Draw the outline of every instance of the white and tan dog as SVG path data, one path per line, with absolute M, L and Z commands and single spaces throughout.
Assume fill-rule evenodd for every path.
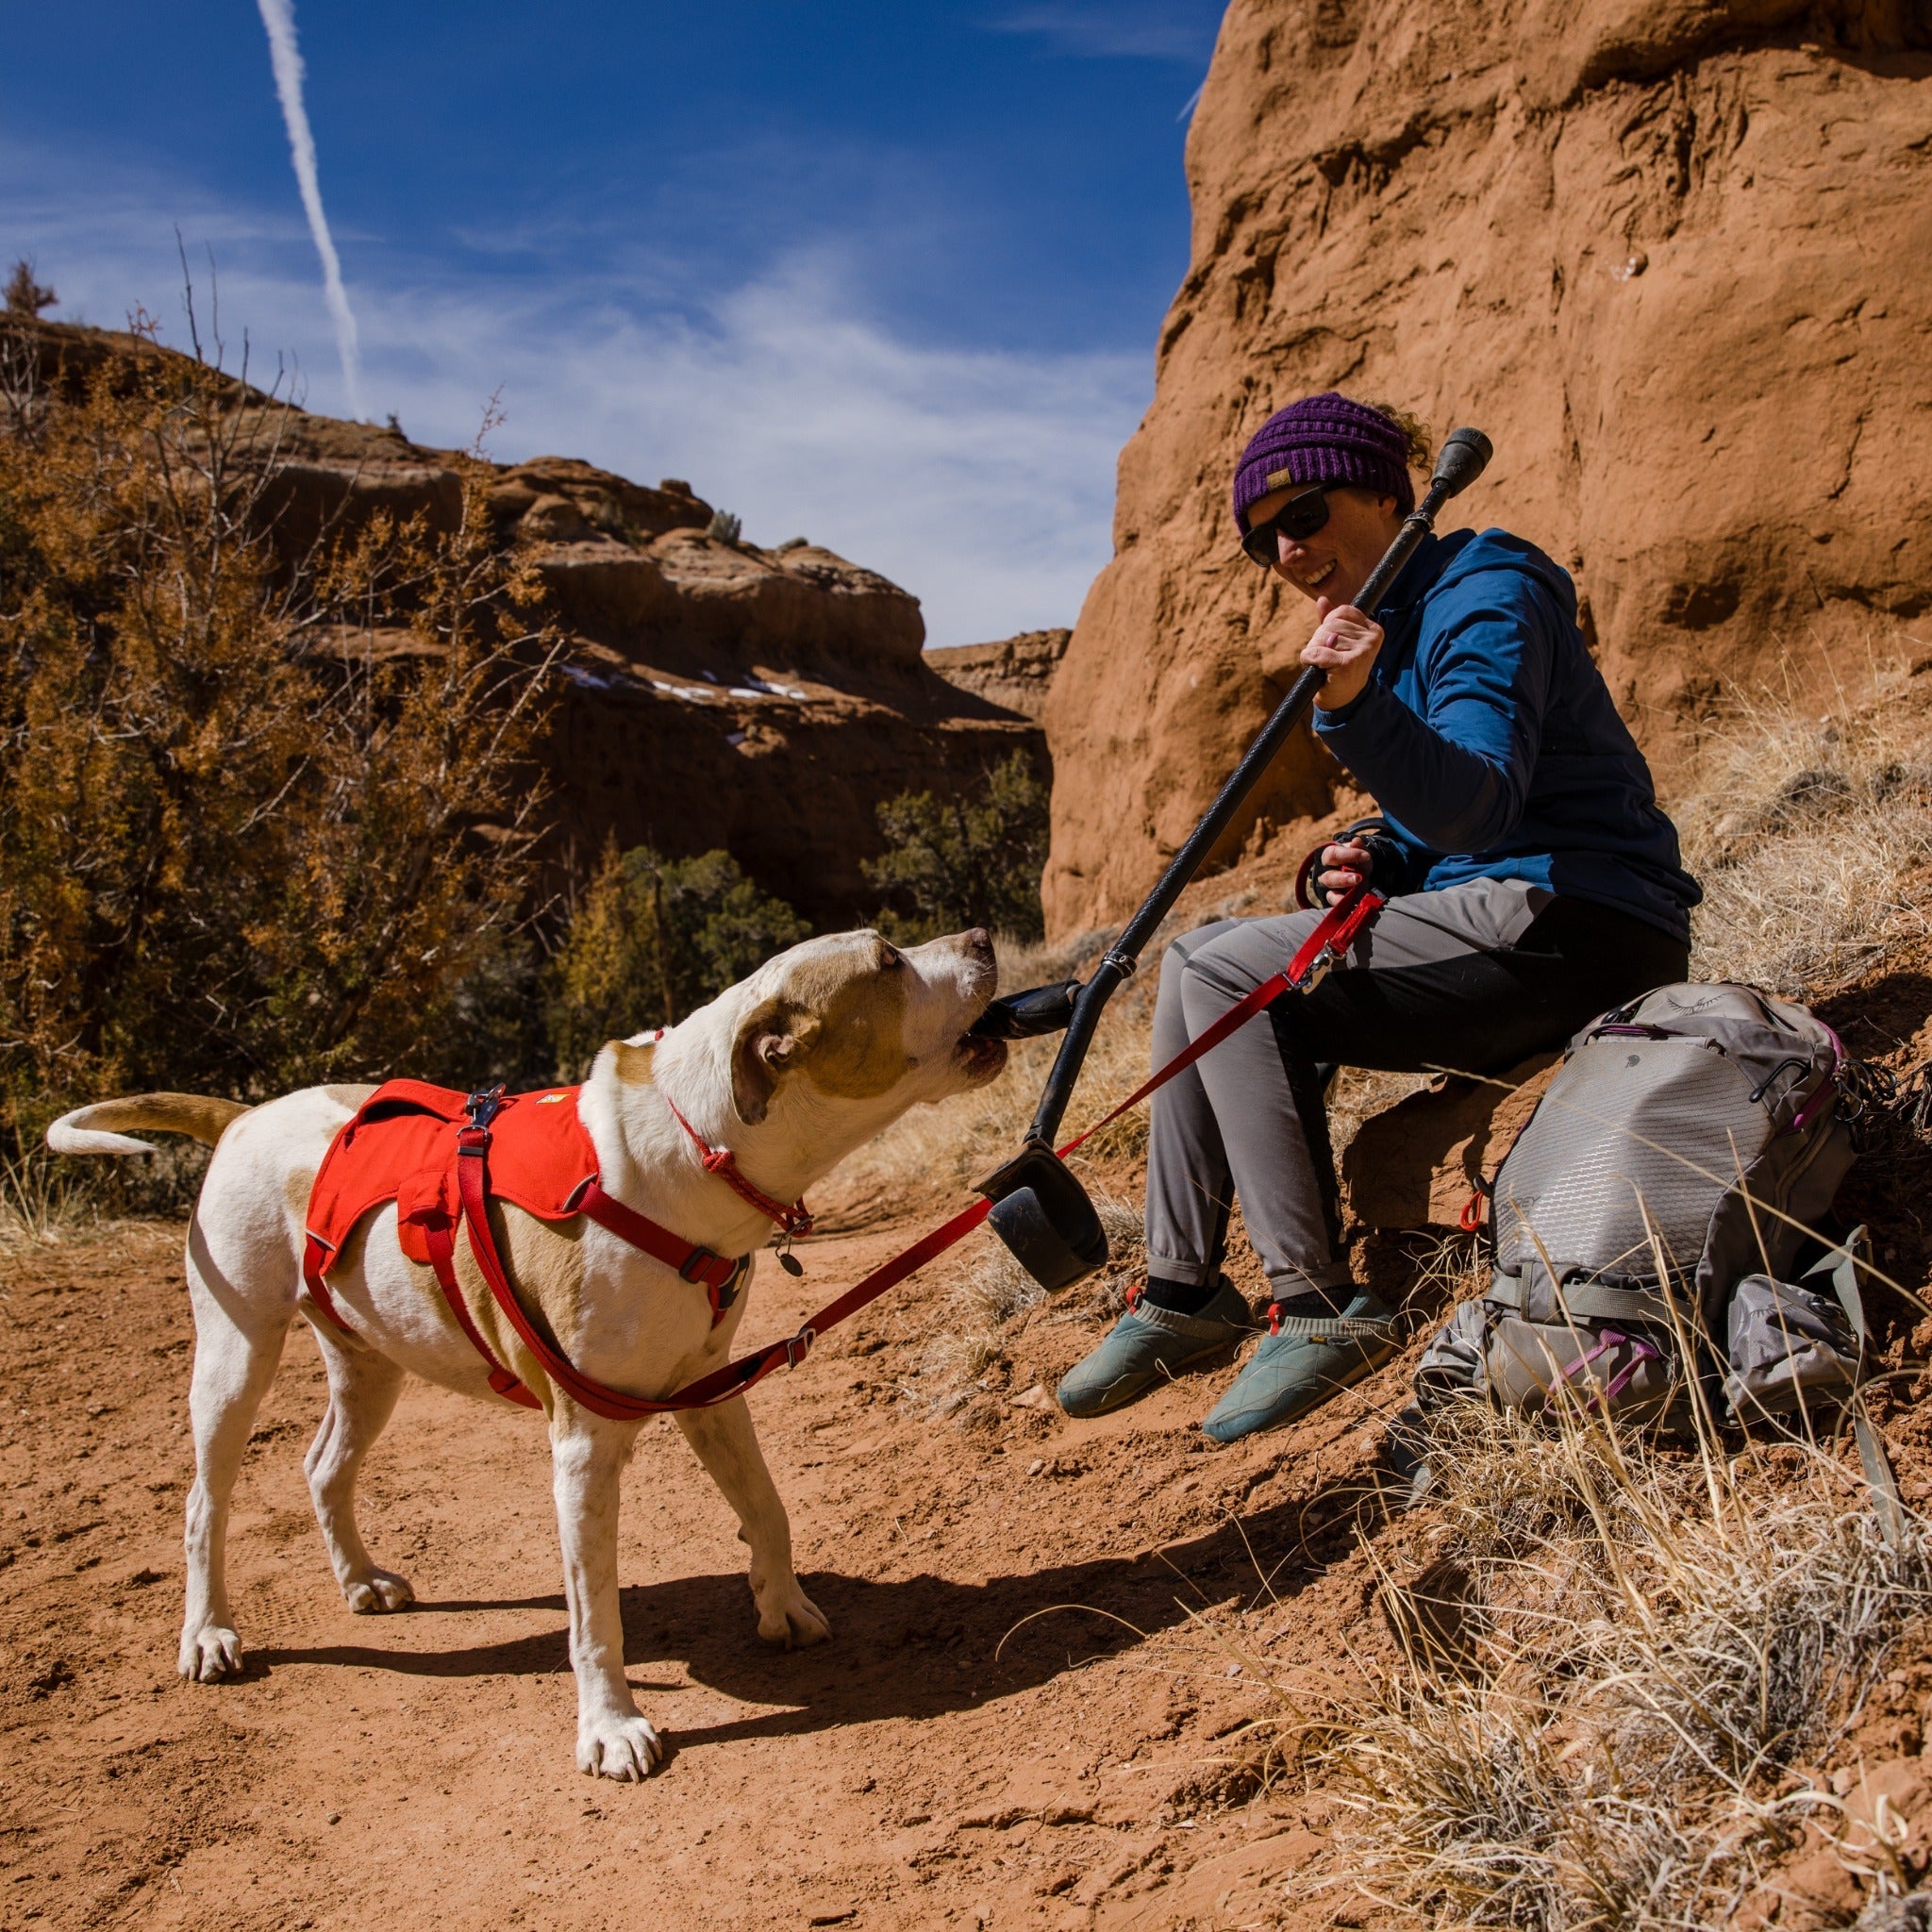
M 358 1469 L 392 1412 L 406 1373 L 493 1403 L 484 1362 L 458 1327 L 430 1272 L 399 1248 L 394 1202 L 365 1218 L 327 1279 L 357 1337 L 350 1341 L 316 1311 L 301 1278 L 305 1208 L 329 1142 L 373 1088 L 309 1089 L 253 1108 L 192 1096 L 155 1095 L 99 1103 L 69 1113 L 48 1129 L 48 1145 L 66 1155 L 152 1152 L 125 1130 L 177 1131 L 217 1143 L 188 1234 L 186 1266 L 196 1330 L 191 1405 L 197 1469 L 186 1508 L 187 1601 L 178 1668 L 190 1679 L 217 1681 L 242 1662 L 224 1573 L 230 1493 L 260 1404 L 298 1309 L 309 1319 L 326 1368 L 330 1405 L 305 1462 L 319 1524 L 347 1605 L 359 1613 L 400 1608 L 413 1600 L 408 1581 L 374 1564 L 354 1520 Z M 977 930 L 901 951 L 872 931 L 811 940 L 778 957 L 653 1043 L 617 1042 L 602 1050 L 578 1101 L 607 1191 L 691 1241 L 726 1256 L 758 1248 L 771 1225 L 723 1181 L 708 1173 L 666 1100 L 770 1195 L 792 1200 L 905 1109 L 984 1084 L 1004 1066 L 1004 1046 L 967 1036 L 995 988 L 993 944 Z M 616 1559 L 620 1479 L 641 1425 L 599 1418 L 554 1389 L 507 1326 L 459 1243 L 465 1300 L 498 1356 L 541 1398 L 547 1414 L 578 1704 L 577 1763 L 584 1772 L 628 1780 L 647 1776 L 662 1748 L 626 1683 Z M 504 1203 L 498 1240 L 525 1302 L 539 1308 L 572 1363 L 597 1381 L 650 1399 L 667 1395 L 723 1365 L 746 1303 L 744 1292 L 715 1328 L 705 1291 L 585 1219 L 548 1224 Z M 824 1640 L 829 1627 L 795 1577 L 788 1521 L 741 1399 L 677 1416 L 679 1427 L 740 1519 L 760 1637 L 788 1647 Z

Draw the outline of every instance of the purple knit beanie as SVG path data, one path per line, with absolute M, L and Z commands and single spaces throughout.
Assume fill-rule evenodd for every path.
M 1407 437 L 1402 428 L 1380 411 L 1332 391 L 1298 401 L 1272 415 L 1246 445 L 1237 468 L 1233 489 L 1233 509 L 1239 531 L 1246 535 L 1248 508 L 1272 491 L 1291 485 L 1352 484 L 1395 499 L 1403 516 L 1413 510 L 1414 492 L 1407 466 Z

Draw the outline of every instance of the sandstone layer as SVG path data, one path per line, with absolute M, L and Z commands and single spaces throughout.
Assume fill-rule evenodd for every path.
M 1038 722 L 1043 719 L 1048 697 L 1072 634 L 1064 627 L 1023 633 L 999 642 L 933 649 L 925 653 L 925 662 L 951 684 Z
M 647 842 L 671 858 L 724 847 L 763 888 L 783 897 L 820 928 L 871 917 L 879 904 L 859 865 L 883 851 L 875 808 L 907 790 L 958 795 L 1017 749 L 1046 773 L 1044 736 L 1035 720 L 938 675 L 926 662 L 919 601 L 879 575 L 799 539 L 770 551 L 711 534 L 713 508 L 678 479 L 649 488 L 572 458 L 545 457 L 495 469 L 488 505 L 500 541 L 529 546 L 569 641 L 567 690 L 548 752 L 559 882 L 583 875 L 612 833 L 623 847 Z M 273 514 L 277 543 L 291 556 L 379 510 L 453 529 L 460 514 L 461 481 L 454 454 L 415 444 L 401 432 L 293 410 L 237 382 L 237 408 L 264 413 L 256 449 L 274 448 Z M 39 323 L 29 332 L 47 380 L 73 380 L 130 341 L 102 331 Z
M 1113 560 L 1091 590 L 1045 715 L 1058 774 L 1047 920 L 1059 935 L 1119 917 L 1147 890 L 1291 677 L 1312 612 L 1237 551 L 1226 491 L 1239 448 L 1274 407 L 1329 386 L 1415 409 L 1438 434 L 1470 421 L 1495 440 L 1493 467 L 1444 524 L 1503 525 L 1542 545 L 1577 576 L 1586 629 L 1617 698 L 1668 780 L 1672 763 L 1739 691 L 1785 671 L 1828 682 L 1832 653 L 1863 647 L 1932 602 L 1932 13 L 1918 0 L 1807 6 L 1784 0 L 1520 0 L 1418 8 L 1400 0 L 1233 0 L 1189 137 L 1193 263 L 1159 338 L 1156 402 L 1121 458 Z M 1231 855 L 1263 814 L 1283 824 L 1325 812 L 1339 774 L 1304 734 L 1227 838 Z

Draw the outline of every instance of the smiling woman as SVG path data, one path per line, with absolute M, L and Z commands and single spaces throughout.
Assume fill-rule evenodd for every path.
M 1336 1066 L 1499 1074 L 1561 1041 L 1593 1014 L 1688 973 L 1688 911 L 1701 894 L 1679 865 L 1676 832 L 1656 804 L 1649 773 L 1584 644 L 1570 576 L 1538 549 L 1499 530 L 1424 538 L 1372 613 L 1352 604 L 1415 501 L 1408 465 L 1422 453 L 1413 425 L 1334 391 L 1298 401 L 1270 418 L 1242 453 L 1233 487 L 1234 521 L 1246 554 L 1314 603 L 1320 619 L 1302 660 L 1325 671 L 1314 728 L 1385 812 L 1322 849 L 1319 885 L 1332 905 L 1364 883 L 1385 902 L 1357 934 L 1340 971 L 1248 1024 L 1153 1097 L 1145 1237 L 1150 1275 L 1113 1331 L 1060 1385 L 1060 1404 L 1075 1415 L 1112 1410 L 1241 1341 L 1254 1324 L 1245 1300 L 1221 1272 L 1234 1198 L 1270 1281 L 1269 1333 L 1203 1426 L 1219 1442 L 1291 1423 L 1373 1372 L 1399 1346 L 1394 1312 L 1353 1280 L 1341 1231 L 1323 1089 Z M 1209 924 L 1173 942 L 1163 960 L 1151 1052 L 1158 1067 L 1275 972 L 1312 935 L 1312 910 Z

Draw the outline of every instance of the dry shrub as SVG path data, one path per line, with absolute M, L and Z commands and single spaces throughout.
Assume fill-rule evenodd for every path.
M 1816 991 L 1867 968 L 1897 942 L 1932 929 L 1925 907 L 1928 868 L 1932 868 L 1932 767 L 1922 708 L 1898 702 L 1907 674 L 1899 664 L 1878 664 L 1823 713 L 1790 691 L 1762 691 L 1739 701 L 1726 726 L 1700 754 L 1695 792 L 1672 808 L 1683 837 L 1685 862 L 1705 888 L 1705 903 L 1693 915 L 1694 974 L 1702 979 L 1744 981 L 1793 997 Z
M 147 335 L 83 377 L 42 382 L 31 329 L 0 339 L 0 1096 L 16 1147 L 58 1106 L 106 1091 L 174 1086 L 255 1096 L 322 1078 L 376 1076 L 397 1066 L 482 1073 L 492 1026 L 517 1025 L 512 941 L 527 903 L 541 793 L 530 762 L 544 722 L 556 641 L 538 618 L 535 573 L 495 550 L 481 461 L 469 465 L 455 529 L 377 516 L 291 558 L 277 549 L 278 507 L 288 493 L 280 406 L 199 358 L 163 353 Z
M 876 819 L 886 848 L 880 858 L 860 860 L 862 875 L 887 901 L 874 922 L 891 939 L 908 944 L 973 927 L 1007 932 L 1037 944 L 1044 932 L 1040 885 L 1049 844 L 1049 795 L 1028 754 L 1017 751 L 986 773 L 971 795 L 941 799 L 927 791 L 903 793 L 876 807 Z
M 1363 1662 L 1354 1688 L 1334 1692 L 1318 1769 L 1357 1817 L 1342 1838 L 1365 1888 L 1443 1924 L 1654 1932 L 1720 1924 L 1798 1842 L 1807 1819 L 1828 1824 L 1837 1801 L 1792 1766 L 1821 1761 L 1849 1726 L 1893 1650 L 1932 1604 L 1932 1535 L 1922 1517 L 1907 1517 L 1899 1547 L 1887 1545 L 1857 1479 L 1833 1453 L 1805 1443 L 1761 1447 L 1729 1459 L 1714 1438 L 1684 1453 L 1631 1438 L 1567 1405 L 1549 1425 L 1474 1405 L 1444 1419 L 1434 1461 L 1445 1538 L 1424 1575 L 1403 1588 L 1387 1578 L 1382 1600 L 1400 1652 L 1393 1668 Z
M 669 861 L 646 845 L 620 853 L 614 834 L 608 837 L 598 867 L 584 888 L 547 974 L 546 1027 L 561 1078 L 579 1079 L 603 1044 L 655 1023 L 670 1026 L 755 971 L 763 960 L 808 937 L 810 928 L 787 903 L 760 890 L 724 849 Z

